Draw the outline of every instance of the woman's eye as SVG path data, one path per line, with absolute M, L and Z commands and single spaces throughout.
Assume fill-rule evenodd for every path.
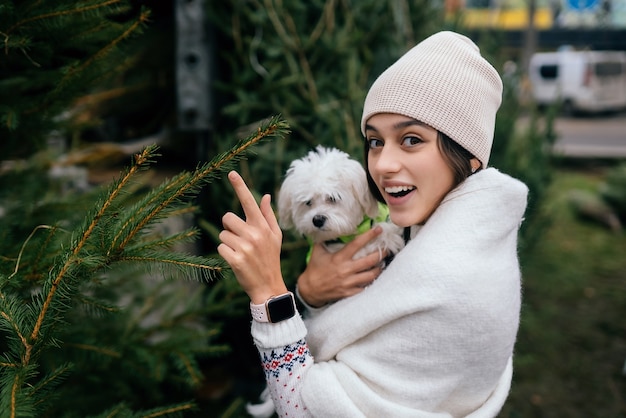
M 408 137 L 404 137 L 402 141 L 402 145 L 407 146 L 412 146 L 417 145 L 422 142 L 423 142 L 422 139 L 416 136 L 406 136 Z
M 376 148 L 383 146 L 383 142 L 381 140 L 377 139 L 370 139 L 368 140 L 369 144 L 369 148 L 371 149 Z

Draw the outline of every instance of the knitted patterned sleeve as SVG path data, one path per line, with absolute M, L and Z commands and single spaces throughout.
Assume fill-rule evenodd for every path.
M 302 382 L 306 374 L 313 364 L 314 360 L 305 339 L 307 331 L 301 317 L 297 315 L 292 318 L 275 324 L 261 323 L 252 320 L 252 337 L 259 352 L 270 394 L 279 417 L 305 417 L 309 415 L 306 410 L 301 397 Z
M 263 367 L 269 391 L 273 400 L 279 417 L 302 417 L 307 415 L 306 408 L 302 402 L 301 395 L 302 379 L 307 370 L 313 363 L 313 358 L 304 339 L 295 343 L 287 345 L 281 348 L 265 350 L 259 349 Z

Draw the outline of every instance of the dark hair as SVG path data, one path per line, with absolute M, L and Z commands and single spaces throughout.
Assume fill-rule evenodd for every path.
M 444 133 L 437 131 L 437 144 L 444 159 L 452 170 L 454 179 L 453 188 L 457 186 L 473 173 L 470 161 L 475 156 Z M 384 203 L 384 200 L 369 172 L 368 162 L 369 142 L 364 139 L 364 161 L 369 188 L 371 193 L 379 202 Z

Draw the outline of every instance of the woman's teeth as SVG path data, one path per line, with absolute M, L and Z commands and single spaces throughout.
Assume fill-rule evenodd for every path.
M 385 187 L 385 192 L 393 196 L 404 196 L 416 188 L 413 186 L 394 186 L 392 187 Z

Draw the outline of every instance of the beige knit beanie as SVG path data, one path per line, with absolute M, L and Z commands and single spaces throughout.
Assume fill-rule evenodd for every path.
M 488 164 L 493 139 L 496 113 L 500 105 L 502 96 L 502 81 L 497 71 L 480 54 L 479 48 L 467 37 L 453 32 L 444 31 L 432 35 L 415 46 L 381 74 L 371 87 L 365 100 L 361 124 L 361 129 L 364 136 L 366 122 L 372 115 L 380 113 L 396 113 L 416 119 L 444 133 L 479 159 L 485 168 Z

